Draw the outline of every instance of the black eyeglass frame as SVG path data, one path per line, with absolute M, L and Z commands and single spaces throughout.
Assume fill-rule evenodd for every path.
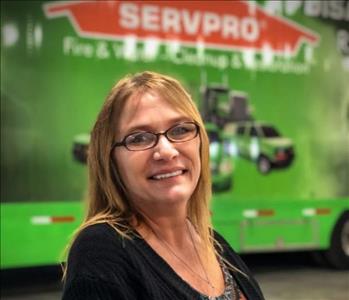
M 112 150 L 116 147 L 124 146 L 127 150 L 132 151 L 142 151 L 147 150 L 153 148 L 157 145 L 159 141 L 159 136 L 164 135 L 167 139 L 169 141 L 172 143 L 181 143 L 186 142 L 192 140 L 198 136 L 200 131 L 200 126 L 195 122 L 190 121 L 186 121 L 186 122 L 179 123 L 172 126 L 165 131 L 156 133 L 148 131 L 144 131 L 144 133 L 150 133 L 156 136 L 156 139 L 154 143 L 151 147 L 149 147 L 142 149 L 136 150 L 127 148 L 126 141 L 129 136 L 133 135 L 138 132 L 136 132 L 132 133 L 125 136 L 122 141 L 118 142 L 115 142 L 112 146 L 111 150 Z M 195 125 L 196 129 L 196 135 L 191 138 L 187 140 L 182 141 L 178 141 L 174 140 L 167 136 L 167 133 L 175 127 L 179 126 L 184 124 L 191 124 Z

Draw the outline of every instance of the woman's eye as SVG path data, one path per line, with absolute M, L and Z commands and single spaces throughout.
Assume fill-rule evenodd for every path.
M 189 131 L 191 131 L 185 126 L 178 126 L 172 129 L 174 130 L 171 130 L 171 134 L 174 135 L 180 135 L 185 134 Z
M 138 133 L 140 134 L 135 134 L 128 137 L 127 142 L 129 144 L 145 144 L 150 142 L 151 141 L 151 137 L 150 137 L 149 133 Z
M 185 136 L 192 134 L 194 131 L 195 133 L 195 125 L 189 124 L 182 124 L 184 125 L 179 125 L 174 127 L 170 132 L 170 135 L 173 137 L 187 137 Z

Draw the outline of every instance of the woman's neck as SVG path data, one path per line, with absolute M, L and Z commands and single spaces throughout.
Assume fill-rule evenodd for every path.
M 145 238 L 155 238 L 160 239 L 171 245 L 175 247 L 183 247 L 188 241 L 188 222 L 187 218 L 186 213 L 176 214 L 172 213 L 164 214 L 153 213 L 153 214 L 142 211 L 141 210 L 141 214 L 143 219 L 141 223 L 135 229 Z
M 183 245 L 183 238 L 188 238 L 187 225 L 187 203 L 181 202 L 183 203 L 177 203 L 173 205 L 160 205 L 144 206 L 137 205 L 136 209 L 141 217 L 137 226 L 137 222 L 132 223 L 136 230 L 143 235 L 145 234 L 150 235 L 155 234 L 159 236 L 167 242 L 173 245 Z

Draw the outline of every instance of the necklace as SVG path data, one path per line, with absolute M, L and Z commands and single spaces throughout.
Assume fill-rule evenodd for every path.
M 188 223 L 186 223 L 187 231 L 189 232 L 190 238 L 194 248 L 196 255 L 197 256 L 200 263 L 202 269 L 205 275 L 205 278 L 196 272 L 178 255 L 176 253 L 166 241 L 166 240 L 161 237 L 158 233 L 156 233 L 154 229 L 150 226 L 151 231 L 152 231 L 157 238 L 165 247 L 172 254 L 177 258 L 177 260 L 181 262 L 187 269 L 188 270 L 198 278 L 205 282 L 209 285 L 209 286 L 212 291 L 216 290 L 214 286 L 210 281 L 207 274 L 206 269 L 205 269 L 200 256 L 197 249 L 193 238 L 189 228 Z
M 189 228 L 188 223 L 187 224 L 187 229 L 188 231 L 193 245 L 197 256 L 200 263 L 202 269 L 205 275 L 207 284 L 210 286 L 213 291 L 214 291 L 215 287 L 213 285 L 210 281 L 208 277 L 207 273 L 200 256 L 196 247 L 196 245 L 193 238 L 192 234 Z

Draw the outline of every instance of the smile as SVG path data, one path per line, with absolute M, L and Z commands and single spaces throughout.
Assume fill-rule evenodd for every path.
M 179 170 L 177 171 L 176 171 L 168 173 L 160 174 L 152 176 L 151 179 L 160 180 L 169 178 L 177 176 L 184 174 L 185 170 Z

